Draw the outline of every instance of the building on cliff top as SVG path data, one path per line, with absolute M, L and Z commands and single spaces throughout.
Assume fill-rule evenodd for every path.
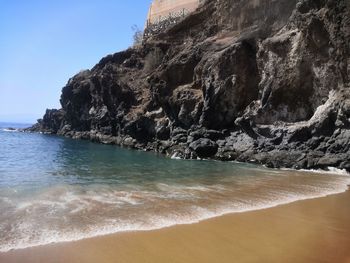
M 145 29 L 145 34 L 152 34 L 157 33 L 165 29 L 169 26 L 178 22 L 179 20 L 195 10 L 201 3 L 206 0 L 153 0 L 149 9 Z

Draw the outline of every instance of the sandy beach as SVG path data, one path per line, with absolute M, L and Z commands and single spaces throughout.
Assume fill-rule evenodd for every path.
M 124 262 L 128 263 L 137 262 L 268 262 L 321 262 L 344 263 L 350 262 L 350 192 L 348 192 L 322 198 L 300 201 L 272 208 L 256 211 L 226 215 L 191 225 L 181 225 L 153 231 L 121 233 L 73 242 L 56 244 L 1 253 L 0 258 L 0 263 L 29 263 L 33 262 L 58 263 L 69 262 L 73 263 L 108 262 Z

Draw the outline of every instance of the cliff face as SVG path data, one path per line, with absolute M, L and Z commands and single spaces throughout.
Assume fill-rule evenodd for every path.
M 219 0 L 208 1 L 195 12 L 165 32 L 148 39 L 141 47 L 131 49 L 105 57 L 93 69 L 82 72 L 70 79 L 62 91 L 60 110 L 48 110 L 43 119 L 31 129 L 72 137 L 154 151 L 186 158 L 208 157 L 226 160 L 251 161 L 273 167 L 315 168 L 338 167 L 350 170 L 350 60 L 349 56 L 350 38 L 350 5 L 348 0 Z

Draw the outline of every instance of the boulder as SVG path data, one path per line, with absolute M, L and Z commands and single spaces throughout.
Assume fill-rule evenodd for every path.
M 214 156 L 217 153 L 218 149 L 218 145 L 210 139 L 202 138 L 192 142 L 189 146 L 189 148 L 193 150 L 200 158 L 206 158 Z

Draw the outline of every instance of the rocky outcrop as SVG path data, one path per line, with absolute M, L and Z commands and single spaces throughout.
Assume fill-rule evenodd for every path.
M 141 46 L 105 57 L 93 69 L 81 72 L 72 78 L 62 90 L 60 110 L 48 110 L 43 118 L 30 130 L 48 132 L 69 137 L 119 145 L 139 149 L 149 150 L 184 158 L 213 158 L 223 160 L 234 160 L 264 164 L 270 167 L 313 168 L 326 168 L 330 166 L 350 170 L 350 85 L 349 81 L 350 65 L 349 51 L 350 43 L 350 3 L 345 0 L 275 0 L 219 0 L 208 1 L 195 12 L 164 32 L 150 38 Z
M 64 111 L 62 110 L 51 109 L 47 109 L 43 119 L 39 119 L 37 123 L 29 129 L 24 129 L 27 131 L 38 131 L 49 134 L 57 134 L 60 129 L 61 129 L 61 125 L 64 118 Z

